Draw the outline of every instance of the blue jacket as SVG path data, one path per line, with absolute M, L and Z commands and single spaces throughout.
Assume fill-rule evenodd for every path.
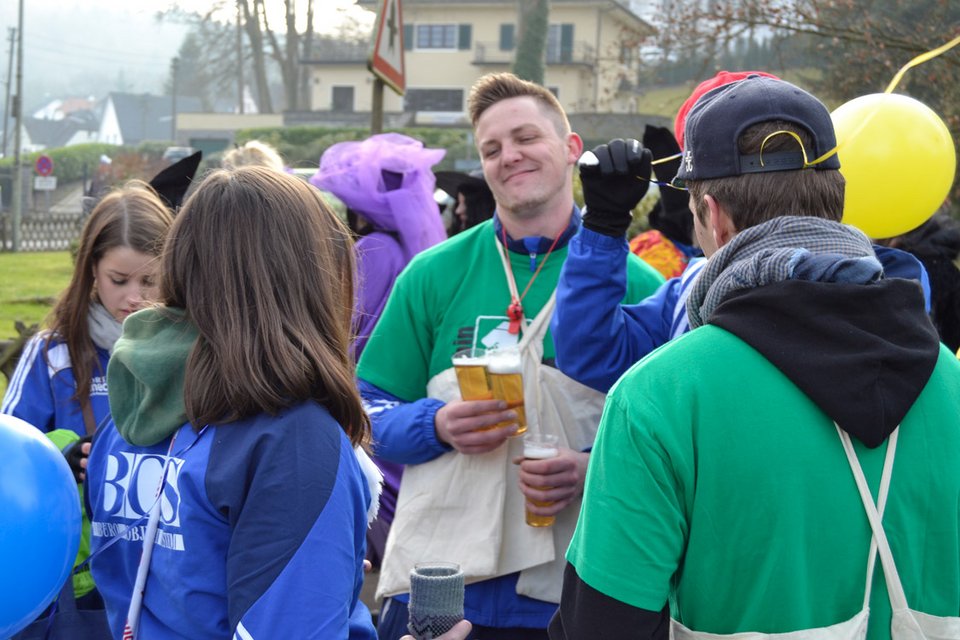
M 44 332 L 32 338 L 26 345 L 4 396 L 1 412 L 18 417 L 46 433 L 58 430 L 68 430 L 80 437 L 86 435 L 86 429 L 79 403 L 73 397 L 76 392 L 76 383 L 66 343 L 48 333 Z M 106 375 L 109 352 L 96 347 L 99 369 L 94 369 L 90 389 L 91 406 L 96 424 L 103 422 L 109 414 Z M 70 442 L 52 439 L 61 447 Z M 51 348 L 44 353 L 49 342 Z
M 74 397 L 76 393 L 76 382 L 67 344 L 50 332 L 42 332 L 27 342 L 6 391 L 0 412 L 20 418 L 43 432 L 63 452 L 87 433 L 80 404 Z M 95 426 L 106 422 L 110 413 L 107 391 L 106 371 L 110 353 L 95 346 L 98 365 L 92 372 L 89 399 Z M 82 525 L 80 544 L 75 564 L 80 569 L 72 576 L 76 597 L 85 596 L 94 589 L 94 581 L 83 563 L 89 554 L 89 521 L 84 517 Z M 80 486 L 79 495 L 81 501 L 84 489 Z
M 375 640 L 376 634 L 367 608 L 359 601 L 370 490 L 347 435 L 323 407 L 308 401 L 273 416 L 262 415 L 219 426 L 210 425 L 198 433 L 186 424 L 176 433 L 161 499 L 161 518 L 147 581 L 139 632 L 143 638 L 342 638 Z M 170 445 L 170 438 L 150 447 L 137 447 L 124 442 L 111 421 L 96 437 L 89 462 L 87 503 L 92 523 L 92 570 L 106 602 L 111 628 L 116 638 L 122 632 L 140 557 L 146 522 Z
M 556 309 L 551 325 L 555 346 L 557 367 L 569 377 L 605 393 L 628 368 L 658 347 L 688 330 L 685 302 L 691 286 L 706 260 L 693 260 L 680 277 L 668 280 L 652 295 L 638 304 L 620 304 L 626 290 L 625 257 L 629 249 L 625 239 L 609 237 L 582 227 L 569 243 L 569 251 L 558 281 Z M 929 281 L 923 265 L 912 255 L 903 251 L 874 245 L 876 255 L 884 267 L 885 277 L 916 279 L 923 288 L 928 313 L 930 296 Z

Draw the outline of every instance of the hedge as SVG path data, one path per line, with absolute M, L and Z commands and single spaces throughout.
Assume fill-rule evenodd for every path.
M 282 128 L 258 128 L 241 130 L 236 133 L 235 140 L 238 145 L 256 139 L 274 146 L 290 166 L 301 168 L 316 167 L 323 152 L 332 145 L 342 141 L 363 140 L 369 136 L 369 129 L 365 127 L 353 128 L 335 128 L 315 126 L 299 126 Z M 444 128 L 406 128 L 392 130 L 420 140 L 428 147 L 446 149 L 447 153 L 442 161 L 435 166 L 434 170 L 446 170 L 454 168 L 456 160 L 479 160 L 472 142 L 472 133 L 466 129 Z

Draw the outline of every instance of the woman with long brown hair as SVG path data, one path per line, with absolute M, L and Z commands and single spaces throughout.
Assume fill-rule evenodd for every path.
M 172 223 L 172 216 L 149 185 L 140 181 L 133 181 L 105 196 L 92 211 L 81 232 L 72 279 L 50 314 L 47 330 L 40 332 L 26 346 L 3 399 L 2 412 L 21 418 L 44 432 L 65 454 L 78 481 L 82 481 L 91 438 L 98 425 L 106 421 L 109 413 L 106 379 L 107 363 L 126 316 L 139 309 L 157 293 L 155 273 L 163 243 Z M 78 607 L 95 609 L 103 606 L 86 565 L 73 578 Z M 87 557 L 89 544 L 88 523 L 84 523 L 77 565 Z
M 114 635 L 142 630 L 142 637 L 185 638 L 278 637 L 377 638 L 368 611 L 359 600 L 369 510 L 376 504 L 379 476 L 362 449 L 371 429 L 355 386 L 350 353 L 354 266 L 350 233 L 312 187 L 290 175 L 254 166 L 214 172 L 204 180 L 179 213 L 162 259 L 160 305 L 131 316 L 108 369 L 114 422 L 99 434 L 90 457 L 88 481 L 94 552 L 111 544 L 91 562 L 101 586 Z

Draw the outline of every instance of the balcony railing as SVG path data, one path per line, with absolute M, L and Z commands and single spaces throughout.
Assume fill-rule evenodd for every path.
M 596 62 L 596 53 L 594 47 L 589 43 L 581 41 L 573 43 L 571 47 L 550 47 L 546 53 L 546 64 L 551 65 L 584 65 L 592 68 Z M 474 49 L 474 55 L 473 64 L 480 65 L 504 65 L 513 63 L 515 50 L 501 50 L 498 42 L 476 42 Z
M 362 43 L 324 39 L 318 43 L 314 43 L 310 54 L 304 56 L 307 62 L 326 64 L 365 62 L 369 56 L 369 44 Z

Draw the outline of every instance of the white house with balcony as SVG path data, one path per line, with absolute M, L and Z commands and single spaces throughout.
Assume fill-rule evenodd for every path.
M 470 87 L 477 78 L 490 72 L 511 70 L 517 45 L 517 0 L 403 0 L 406 93 L 402 97 L 387 89 L 384 95 L 384 112 L 415 112 L 415 124 L 466 124 L 466 100 Z M 640 63 L 639 50 L 643 41 L 654 34 L 654 28 L 635 13 L 636 2 L 631 4 L 614 0 L 551 0 L 546 48 L 544 84 L 555 94 L 568 113 L 635 113 L 636 80 Z M 302 61 L 311 68 L 311 104 L 314 111 L 347 113 L 371 111 L 373 77 L 367 69 L 368 47 L 343 47 L 338 50 L 318 51 L 313 58 Z M 358 0 L 357 5 L 375 12 L 381 3 L 376 0 Z

